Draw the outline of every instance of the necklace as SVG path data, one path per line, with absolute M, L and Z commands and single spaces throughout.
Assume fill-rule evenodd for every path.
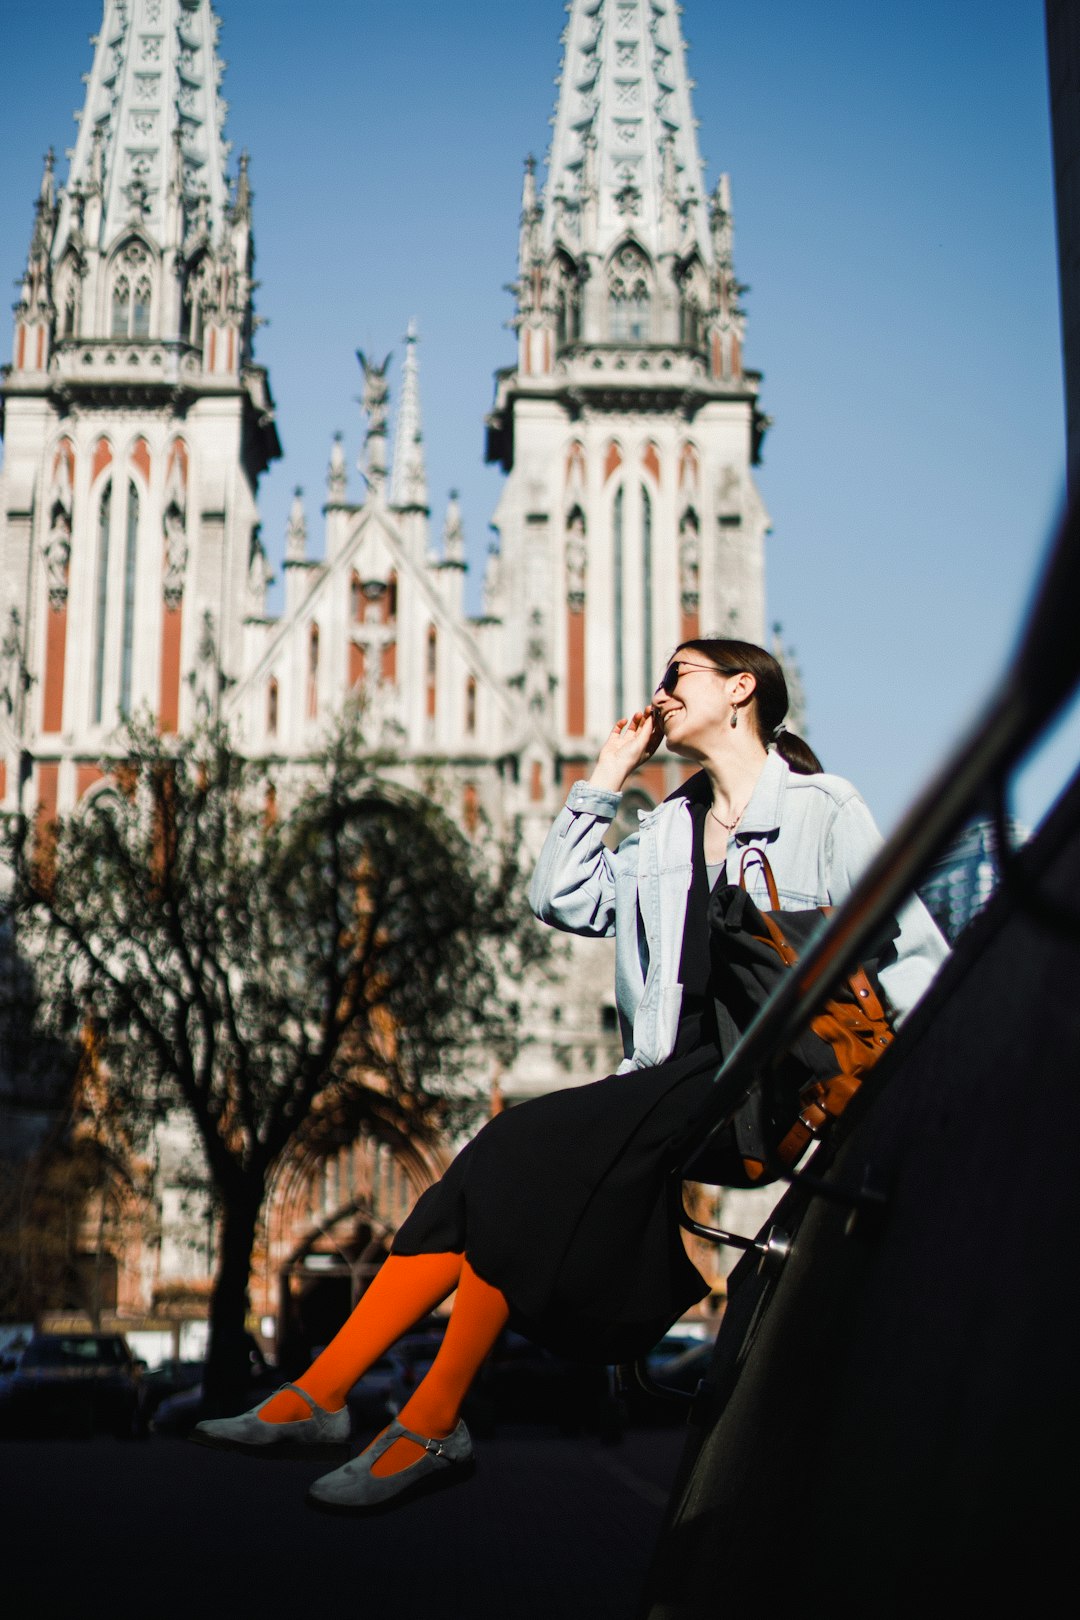
M 708 813 L 726 832 L 731 833 L 736 828 L 746 807 L 745 804 L 731 822 L 724 821 L 715 811 L 710 805 Z

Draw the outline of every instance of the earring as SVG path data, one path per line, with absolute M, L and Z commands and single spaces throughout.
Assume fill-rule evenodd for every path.
M 734 705 L 731 712 L 730 723 L 731 728 L 735 729 L 737 726 L 738 708 Z

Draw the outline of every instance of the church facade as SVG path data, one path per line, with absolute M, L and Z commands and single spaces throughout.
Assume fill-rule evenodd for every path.
M 267 612 L 270 567 L 258 526 L 257 481 L 280 450 L 269 378 L 255 358 L 251 196 L 246 158 L 227 176 L 216 19 L 208 0 L 105 0 L 75 151 L 63 186 L 46 160 L 2 386 L 4 458 L 0 481 L 0 799 L 6 808 L 65 813 L 103 781 L 127 716 L 149 709 L 165 733 L 185 730 L 202 715 L 224 716 L 247 751 L 292 768 L 311 754 L 343 703 L 360 704 L 367 738 L 438 789 L 463 826 L 516 827 L 535 849 L 574 778 L 584 774 L 615 717 L 645 703 L 666 655 L 680 639 L 713 632 L 763 640 L 765 511 L 752 476 L 766 422 L 743 352 L 746 324 L 733 262 L 730 184 L 704 185 L 676 0 L 572 0 L 545 181 L 525 164 L 515 285 L 516 364 L 497 375 L 486 453 L 506 471 L 479 615 L 466 612 L 464 539 L 454 501 L 434 535 L 425 472 L 417 344 L 411 331 L 395 400 L 385 363 L 363 354 L 365 443 L 329 447 L 321 536 L 312 535 L 299 490 L 288 522 L 281 615 Z M 574 956 L 561 986 L 536 985 L 529 1041 L 511 1072 L 490 1077 L 504 1101 L 610 1072 L 617 1049 L 609 954 L 595 947 Z M 621 829 L 683 779 L 684 766 L 660 752 L 624 797 Z M 299 1214 L 268 1261 L 266 1296 L 305 1243 Z M 415 1162 L 393 1195 L 399 1215 L 431 1169 Z M 346 458 L 360 451 L 364 500 L 347 501 Z M 342 1219 L 363 1200 L 341 1168 Z

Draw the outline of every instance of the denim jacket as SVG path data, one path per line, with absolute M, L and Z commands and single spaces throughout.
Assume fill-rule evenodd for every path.
M 530 904 L 538 918 L 570 933 L 616 939 L 616 999 L 626 1056 L 618 1072 L 662 1062 L 674 1049 L 683 999 L 678 974 L 692 864 L 692 820 L 687 799 L 710 791 L 703 772 L 653 810 L 639 813 L 639 828 L 612 852 L 602 842 L 622 796 L 577 781 L 547 837 L 530 886 Z M 849 782 L 830 774 L 794 774 L 776 751 L 770 751 L 748 804 L 727 845 L 727 880 L 737 882 L 741 852 L 750 845 L 766 849 L 783 909 L 803 909 L 843 901 L 882 843 L 867 805 Z M 948 951 L 944 939 L 917 897 L 900 909 L 894 959 L 881 967 L 880 977 L 894 1021 L 899 1023 L 923 993 Z M 747 871 L 747 888 L 762 910 L 770 905 L 758 862 Z

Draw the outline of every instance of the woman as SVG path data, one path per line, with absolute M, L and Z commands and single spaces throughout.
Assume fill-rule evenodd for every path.
M 626 1055 L 616 1074 L 591 1085 L 555 1092 L 497 1115 L 459 1155 L 439 1183 L 424 1193 L 394 1240 L 390 1255 L 341 1331 L 302 1378 L 242 1417 L 201 1423 L 195 1438 L 263 1454 L 294 1448 L 307 1457 L 349 1436 L 346 1394 L 358 1376 L 412 1324 L 457 1290 L 440 1354 L 395 1421 L 359 1456 L 316 1482 L 308 1496 L 314 1506 L 360 1512 L 467 1476 L 473 1449 L 458 1410 L 483 1360 L 508 1322 L 552 1348 L 611 1362 L 642 1354 L 708 1288 L 688 1257 L 668 1200 L 668 1143 L 702 1109 L 724 1045 L 711 994 L 707 915 L 710 890 L 723 875 L 737 881 L 742 849 L 766 848 L 783 907 L 801 909 L 842 900 L 881 841 L 866 806 L 849 782 L 824 774 L 809 747 L 783 727 L 788 698 L 781 666 L 762 648 L 734 640 L 696 640 L 679 646 L 647 709 L 615 723 L 588 781 L 575 784 L 541 851 L 529 897 L 538 917 L 572 933 L 616 938 L 616 995 Z M 894 1020 L 899 1022 L 922 993 L 945 954 L 944 942 L 918 900 L 908 903 L 878 973 Z M 611 853 L 604 842 L 625 783 L 661 744 L 702 768 Z M 739 1179 L 738 1152 L 730 1142 L 714 1169 L 717 1182 Z M 747 885 L 763 909 L 769 902 L 753 862 Z

